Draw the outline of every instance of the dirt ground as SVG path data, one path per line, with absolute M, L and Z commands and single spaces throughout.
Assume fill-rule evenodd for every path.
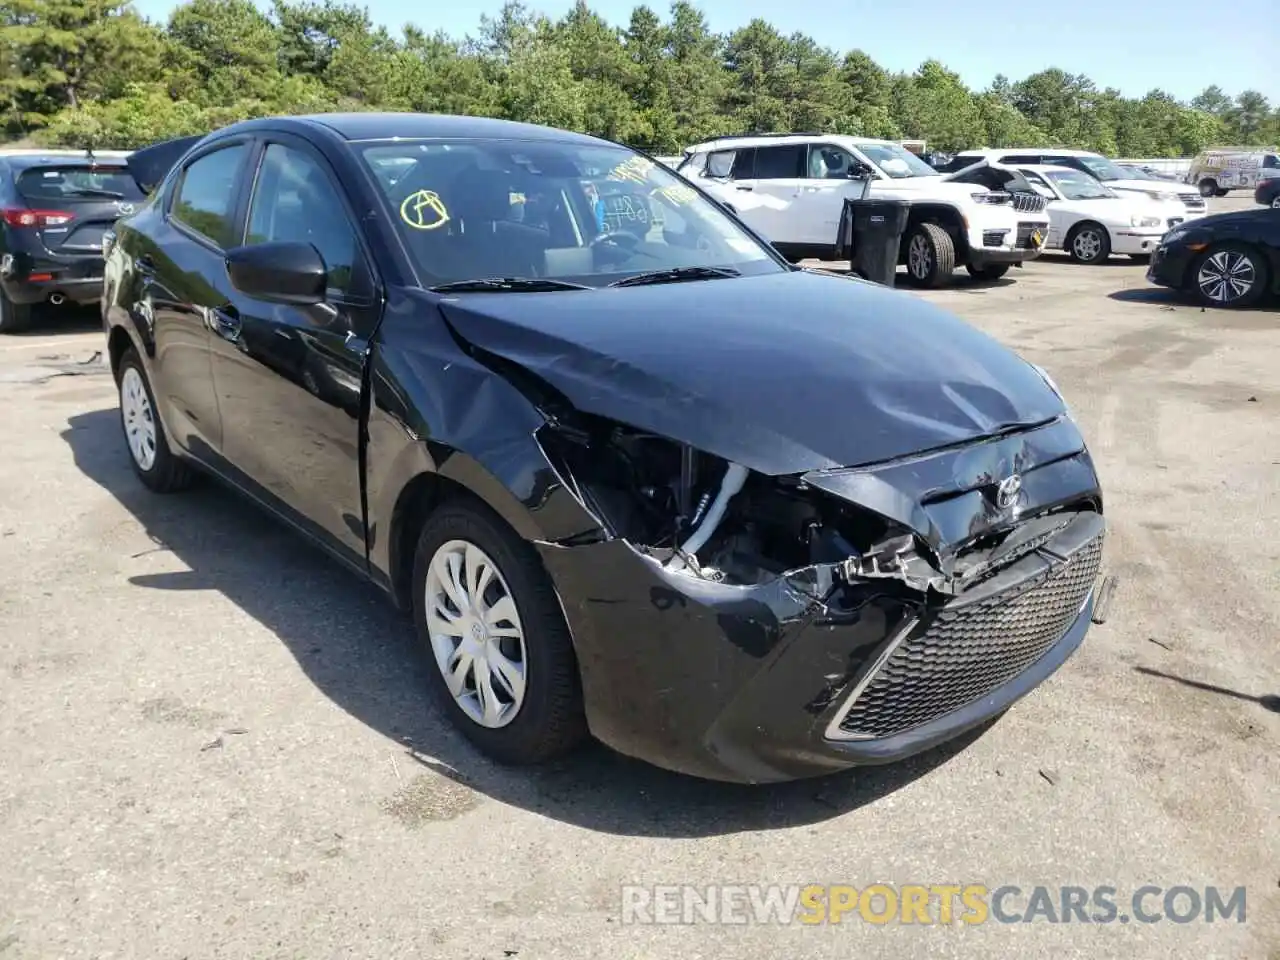
M 0 958 L 599 958 L 1101 957 L 1275 960 L 1280 956 L 1280 712 L 1280 387 L 1280 310 L 1203 311 L 1144 283 L 1143 268 L 1123 259 L 1090 269 L 1050 254 L 994 285 L 967 284 L 926 294 L 1048 369 L 1068 397 L 1101 468 L 1111 526 L 1106 568 L 1121 579 L 1109 616 L 1062 671 L 981 735 L 906 764 L 780 787 L 734 788 L 683 779 L 593 748 L 550 770 L 513 772 L 482 761 L 425 706 L 423 664 L 411 653 L 409 628 L 374 592 L 247 505 L 212 485 L 166 499 L 147 494 L 131 476 L 94 318 L 56 320 L 32 334 L 0 341 L 0 757 Z M 1036 923 L 925 927 L 899 924 L 638 926 L 622 922 L 623 884 L 877 883 L 1115 886 L 1121 904 L 1140 885 L 1247 888 L 1247 921 L 1097 925 Z

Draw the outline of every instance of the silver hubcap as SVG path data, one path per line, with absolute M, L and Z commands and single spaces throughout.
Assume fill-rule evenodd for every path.
M 1272 200 L 1271 207 L 1274 209 L 1280 209 L 1280 195 L 1278 195 Z
M 153 411 L 141 376 L 135 368 L 127 367 L 120 381 L 120 403 L 124 428 L 130 452 L 137 466 L 145 471 L 150 470 L 155 463 L 157 434 Z
M 922 280 L 927 278 L 932 268 L 933 258 L 931 249 L 928 241 L 922 234 L 916 234 L 910 240 L 908 250 L 908 266 L 913 276 Z
M 1247 256 L 1233 251 L 1219 251 L 1208 258 L 1200 268 L 1197 279 L 1199 287 L 1206 297 L 1217 302 L 1232 302 L 1246 295 L 1252 288 L 1256 278 L 1254 266 Z
M 513 721 L 523 704 L 526 686 L 526 652 L 520 618 L 504 577 L 490 557 L 472 543 L 454 539 L 439 547 L 432 559 L 426 576 L 426 619 L 434 657 L 449 690 L 460 708 L 476 723 L 486 728 L 501 728 Z
M 1093 230 L 1085 230 L 1078 233 L 1073 240 L 1072 249 L 1081 260 L 1094 260 L 1100 255 L 1102 244 L 1100 236 Z

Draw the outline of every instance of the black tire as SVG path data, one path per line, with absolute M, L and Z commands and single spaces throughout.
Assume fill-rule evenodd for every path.
M 154 492 L 164 494 L 178 492 L 190 487 L 196 476 L 190 465 L 171 452 L 161 419 L 157 415 L 153 391 L 137 353 L 131 349 L 123 355 L 116 373 L 122 431 L 130 461 L 135 473 L 146 487 Z M 149 463 L 142 462 L 130 442 L 129 423 L 125 394 L 134 374 L 140 379 L 149 412 L 149 420 L 154 430 L 154 454 Z
M 1218 186 L 1216 180 L 1209 178 L 1200 180 L 1198 186 L 1200 195 L 1206 198 L 1217 195 Z
M 1247 245 L 1234 243 L 1222 243 L 1209 248 L 1193 262 L 1186 280 L 1192 292 L 1203 305 L 1219 307 L 1248 307 L 1258 302 L 1268 287 L 1269 277 L 1266 257 L 1259 251 Z M 1236 281 L 1248 280 L 1249 286 L 1240 293 L 1237 283 L 1215 283 L 1205 280 L 1216 276 L 1220 280 L 1229 275 Z
M 1130 259 L 1140 263 L 1149 263 L 1151 258 L 1151 253 L 1135 253 L 1133 254 L 1129 254 Z
M 1087 264 L 1105 263 L 1110 256 L 1111 244 L 1108 230 L 1100 224 L 1092 222 L 1084 222 L 1075 226 L 1066 238 L 1065 247 L 1072 259 L 1078 263 Z
M 568 753 L 583 741 L 587 734 L 577 662 L 568 628 L 555 589 L 534 548 L 483 505 L 464 499 L 446 502 L 424 523 L 415 552 L 413 575 L 413 618 L 421 646 L 428 660 L 432 695 L 454 725 L 481 751 L 500 763 L 515 765 L 539 764 Z M 505 587 L 515 605 L 523 635 L 524 697 L 513 718 L 498 728 L 483 726 L 461 707 L 450 691 L 434 653 L 427 615 L 427 581 L 430 565 L 438 550 L 452 541 L 464 541 L 481 549 L 496 567 L 498 584 Z M 473 689 L 476 685 L 474 672 L 469 674 Z
M 31 306 L 27 304 L 16 304 L 12 302 L 4 291 L 0 288 L 0 334 L 10 334 L 25 331 L 31 326 L 32 314 Z
M 1277 193 L 1272 199 L 1269 206 L 1273 209 L 1280 209 L 1280 193 Z
M 1010 264 L 990 264 L 979 267 L 967 263 L 966 269 L 969 274 L 976 279 L 989 282 L 997 280 L 1005 276 L 1010 268 Z
M 934 223 L 919 223 L 908 231 L 903 239 L 906 251 L 907 278 L 910 285 L 926 288 L 940 287 L 949 281 L 955 269 L 955 255 L 954 244 L 951 237 L 944 228 Z M 918 255 L 913 265 L 913 246 Z
M 1214 195 L 1217 197 L 1223 197 L 1227 196 L 1229 191 L 1225 189 L 1220 188 L 1216 190 Z

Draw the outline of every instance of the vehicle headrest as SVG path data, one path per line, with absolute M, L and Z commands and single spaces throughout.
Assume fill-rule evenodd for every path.
M 459 173 L 441 194 L 451 217 L 463 220 L 499 221 L 509 218 L 511 203 L 509 178 L 497 171 L 471 167 Z

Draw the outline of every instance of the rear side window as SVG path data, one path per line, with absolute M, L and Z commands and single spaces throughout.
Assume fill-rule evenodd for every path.
M 184 170 L 175 191 L 171 213 L 173 219 L 222 247 L 235 245 L 233 226 L 234 202 L 248 148 L 246 144 L 236 144 L 199 157 Z
M 1280 169 L 1280 157 L 1274 154 L 1268 154 L 1263 157 L 1262 168 L 1265 169 Z
M 1025 165 L 1023 164 L 1036 165 L 1042 163 L 1051 164 L 1068 165 L 1065 158 L 1056 159 L 1052 158 L 1042 161 L 1041 157 L 1037 155 L 1007 155 L 1001 158 L 1001 162 L 1011 165 Z
M 804 178 L 807 149 L 803 144 L 757 147 L 754 177 L 758 179 L 791 179 Z
M 27 168 L 16 177 L 16 186 L 19 193 L 30 205 L 64 205 L 77 202 L 125 201 L 132 202 L 144 200 L 145 196 L 126 168 L 82 165 L 61 165 Z

